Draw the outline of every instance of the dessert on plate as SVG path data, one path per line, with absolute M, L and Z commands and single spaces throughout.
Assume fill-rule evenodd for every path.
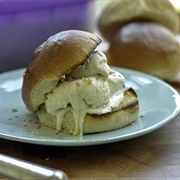
M 88 133 L 94 133 L 114 130 L 132 123 L 137 118 L 139 111 L 139 101 L 136 93 L 132 88 L 128 89 L 125 89 L 125 79 L 122 74 L 112 69 L 108 66 L 106 57 L 101 51 L 96 51 L 96 47 L 101 43 L 101 39 L 95 35 L 87 32 L 76 30 L 66 30 L 52 36 L 35 50 L 31 61 L 24 74 L 22 93 L 22 98 L 27 108 L 31 111 L 38 114 L 41 123 L 46 126 L 56 129 L 60 131 L 78 136 Z

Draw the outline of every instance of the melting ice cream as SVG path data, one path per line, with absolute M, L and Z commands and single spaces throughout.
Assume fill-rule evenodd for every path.
M 64 80 L 59 86 L 54 89 L 52 93 L 48 94 L 45 105 L 47 112 L 57 117 L 57 121 L 56 128 L 60 131 L 62 127 L 61 123 L 66 112 L 71 111 L 72 112 L 75 124 L 75 128 L 74 135 L 83 135 L 83 124 L 86 114 L 102 114 L 106 113 L 111 112 L 114 107 L 118 107 L 122 101 L 124 97 L 124 83 L 125 79 L 120 73 L 113 70 L 108 66 L 106 56 L 101 52 L 97 51 L 92 54 L 84 64 L 71 72 L 65 75 Z

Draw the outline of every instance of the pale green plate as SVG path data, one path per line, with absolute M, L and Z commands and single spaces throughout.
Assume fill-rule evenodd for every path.
M 125 140 L 136 137 L 140 136 L 153 131 L 159 128 L 167 123 L 179 113 L 180 109 L 180 97 L 177 91 L 172 87 L 168 84 L 163 81 L 149 75 L 139 72 L 121 68 L 113 67 L 116 70 L 120 72 L 125 76 L 126 80 L 126 87 L 133 87 L 137 93 L 139 98 L 140 104 L 140 113 L 137 119 L 134 124 L 120 129 L 108 132 L 93 134 L 85 135 L 82 137 L 74 137 L 70 135 L 62 133 L 58 133 L 54 130 L 46 127 L 41 126 L 38 122 L 37 116 L 26 110 L 25 106 L 22 101 L 21 96 L 22 77 L 24 69 L 16 70 L 0 74 L 0 138 L 16 141 L 37 144 L 45 145 L 64 146 L 82 146 L 102 144 L 115 142 Z

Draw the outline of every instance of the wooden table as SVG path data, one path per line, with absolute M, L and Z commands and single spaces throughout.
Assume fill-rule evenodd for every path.
M 28 161 L 49 167 L 63 170 L 68 175 L 69 179 L 88 180 L 96 180 L 94 179 L 102 180 L 104 179 L 109 180 L 125 178 L 129 179 L 133 178 L 133 180 L 142 178 L 143 179 L 156 179 L 154 178 L 162 179 L 167 178 L 171 179 L 180 178 L 180 113 L 174 119 L 164 126 L 155 131 L 140 137 L 124 141 L 109 144 L 84 147 L 58 147 L 28 144 L 0 139 L 0 153 L 2 153 Z

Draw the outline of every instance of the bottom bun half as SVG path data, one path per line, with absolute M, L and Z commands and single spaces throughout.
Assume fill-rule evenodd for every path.
M 83 134 L 91 133 L 95 133 L 109 131 L 121 128 L 130 124 L 135 121 L 139 113 L 139 103 L 137 95 L 134 90 L 131 88 L 124 92 L 124 101 L 115 109 L 112 112 L 100 115 L 91 114 L 87 114 L 84 120 L 83 127 Z M 56 129 L 57 120 L 56 117 L 48 113 L 47 112 L 44 106 L 41 106 L 40 111 L 39 109 L 38 114 L 41 124 L 43 125 L 51 128 Z M 73 117 L 73 114 L 69 110 L 65 115 L 63 120 L 62 123 L 62 129 L 61 131 L 66 133 L 73 134 L 75 129 L 75 125 Z

